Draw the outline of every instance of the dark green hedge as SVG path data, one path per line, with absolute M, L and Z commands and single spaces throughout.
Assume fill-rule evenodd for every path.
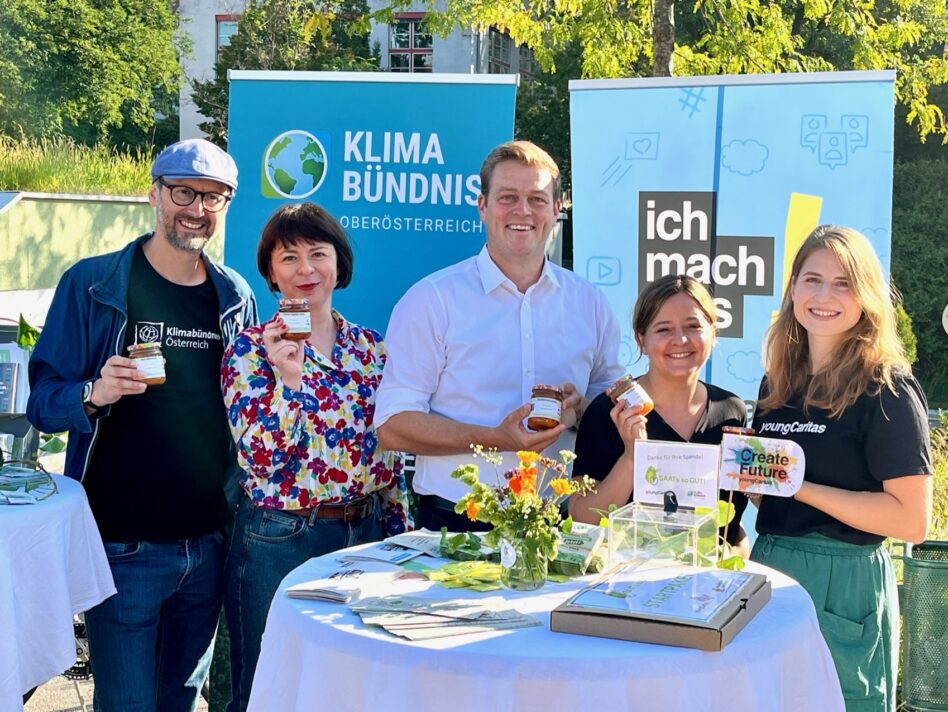
M 893 202 L 892 273 L 896 286 L 901 290 L 918 342 L 915 372 L 926 391 L 931 407 L 948 407 L 948 336 L 942 326 L 942 313 L 948 303 L 948 148 L 944 148 L 946 157 L 933 160 L 925 159 L 895 163 Z

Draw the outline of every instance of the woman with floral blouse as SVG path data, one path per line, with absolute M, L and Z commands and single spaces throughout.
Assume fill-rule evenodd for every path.
M 313 203 L 287 204 L 276 211 L 263 229 L 257 252 L 258 269 L 272 290 L 287 298 L 308 300 L 312 331 L 306 340 L 283 339 L 288 327 L 278 313 L 266 324 L 244 330 L 224 353 L 222 383 L 231 431 L 237 445 L 243 491 L 226 566 L 225 614 L 231 641 L 232 696 L 228 712 L 246 709 L 269 605 L 283 577 L 309 558 L 404 531 L 409 524 L 406 485 L 399 456 L 379 449 L 373 421 L 375 396 L 385 359 L 381 336 L 375 331 L 349 322 L 331 307 L 332 291 L 350 284 L 354 259 L 345 232 L 333 217 Z

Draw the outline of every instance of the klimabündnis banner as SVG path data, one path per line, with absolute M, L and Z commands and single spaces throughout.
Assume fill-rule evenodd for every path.
M 632 372 L 644 371 L 630 328 L 631 310 L 641 289 L 666 273 L 687 273 L 711 287 L 719 313 L 719 337 L 705 378 L 748 399 L 755 399 L 762 374 L 761 349 L 763 335 L 779 305 L 793 256 L 804 238 L 816 225 L 828 223 L 856 227 L 873 242 L 887 271 L 890 256 L 893 149 L 894 71 L 570 81 L 574 209 L 574 269 L 604 290 L 624 326 L 621 359 Z
M 250 282 L 260 302 L 262 318 L 268 318 L 277 307 L 256 267 L 256 245 L 267 218 L 286 202 L 314 201 L 337 217 L 351 238 L 355 259 L 352 284 L 334 294 L 333 304 L 347 319 L 384 331 L 393 305 L 409 286 L 426 274 L 477 253 L 486 238 L 476 207 L 480 190 L 479 169 L 490 148 L 512 139 L 517 75 L 401 74 L 341 72 L 277 72 L 230 71 L 229 147 L 239 167 L 239 189 L 228 214 L 224 262 L 240 271 Z

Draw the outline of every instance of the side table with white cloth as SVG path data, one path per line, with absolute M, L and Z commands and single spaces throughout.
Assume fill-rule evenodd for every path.
M 765 574 L 773 585 L 772 599 L 720 653 L 550 632 L 550 611 L 593 578 L 587 577 L 562 584 L 548 583 L 537 592 L 499 591 L 513 608 L 539 618 L 541 626 L 411 642 L 366 625 L 344 604 L 287 598 L 285 587 L 326 575 L 341 552 L 308 561 L 285 578 L 270 608 L 250 701 L 250 711 L 309 712 L 322 700 L 334 712 L 381 710 L 401 712 L 448 709 L 452 712 L 590 710 L 629 710 L 763 712 L 812 710 L 843 712 L 844 704 L 833 661 L 821 634 L 811 598 L 794 580 L 772 569 L 749 562 L 746 570 Z M 428 581 L 398 580 L 389 592 L 447 599 L 485 596 L 465 589 L 447 589 Z M 422 559 L 436 567 L 440 560 Z
M 56 475 L 58 493 L 34 504 L 0 505 L 0 597 L 0 710 L 22 710 L 22 694 L 65 671 L 76 661 L 73 615 L 89 609 L 116 593 L 106 555 L 82 485 L 74 479 Z

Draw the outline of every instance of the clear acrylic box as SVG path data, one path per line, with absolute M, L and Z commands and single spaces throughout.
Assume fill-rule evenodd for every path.
M 636 560 L 658 562 L 677 562 L 694 566 L 714 566 L 718 558 L 718 530 L 715 524 L 715 511 L 698 514 L 693 509 L 679 508 L 675 513 L 666 513 L 661 505 L 633 502 L 612 512 L 609 517 L 608 536 L 609 568 L 621 562 Z

